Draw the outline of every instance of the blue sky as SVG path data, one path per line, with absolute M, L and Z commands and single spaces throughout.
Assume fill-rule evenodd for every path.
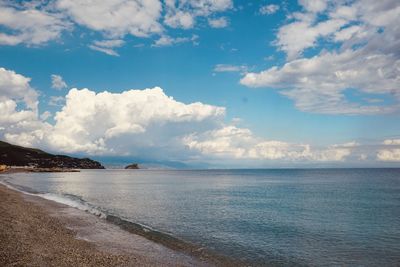
M 94 1 L 90 7 L 80 0 L 61 0 L 57 1 L 0 1 L 0 69 L 0 107 L 3 100 L 4 116 L 0 123 L 0 137 L 10 142 L 45 148 L 51 151 L 82 155 L 142 157 L 158 160 L 172 159 L 190 163 L 217 162 L 222 166 L 241 162 L 253 166 L 296 165 L 300 164 L 394 166 L 400 162 L 400 54 L 400 31 L 395 19 L 400 13 L 400 6 L 395 0 L 378 3 L 371 1 L 253 1 L 209 0 L 193 1 Z M 157 99 L 155 104 L 138 102 L 139 98 L 150 95 Z M 148 112 L 140 119 L 124 113 L 140 110 Z M 163 88 L 150 93 L 145 88 Z M 200 108 L 189 105 L 200 101 Z M 102 97 L 104 91 L 115 94 Z M 4 104 L 16 103 L 15 109 Z M 83 87 L 94 94 L 84 94 Z M 97 116 L 101 110 L 105 112 L 104 117 Z M 112 109 L 121 104 L 120 112 Z M 142 140 L 150 135 L 149 143 Z M 56 75 L 60 85 L 54 84 Z M 131 89 L 139 90 L 125 95 Z M 163 105 L 169 105 L 163 114 Z M 71 88 L 78 88 L 72 95 Z M 155 136 L 166 133 L 164 138 Z M 28 101 L 37 103 L 29 106 Z

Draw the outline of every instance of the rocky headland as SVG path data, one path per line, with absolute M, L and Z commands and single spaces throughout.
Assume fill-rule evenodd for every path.
M 86 158 L 77 158 L 64 155 L 56 155 L 45 152 L 39 149 L 22 147 L 22 146 L 13 145 L 2 141 L 0 141 L 0 165 L 19 167 L 26 167 L 35 171 L 69 171 L 72 169 L 105 169 L 99 162 Z

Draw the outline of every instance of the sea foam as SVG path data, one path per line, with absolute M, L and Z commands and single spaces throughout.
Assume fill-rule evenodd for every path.
M 46 193 L 42 193 L 36 192 L 31 189 L 10 183 L 7 178 L 2 178 L 4 179 L 0 179 L 0 183 L 13 190 L 27 195 L 40 197 L 49 200 L 75 208 L 83 211 L 88 212 L 101 218 L 104 219 L 107 217 L 107 214 L 99 209 L 99 208 L 92 205 L 87 202 L 81 198 L 72 194 L 62 194 Z
M 53 201 L 62 204 L 84 211 L 88 212 L 97 216 L 104 219 L 108 216 L 98 208 L 86 202 L 80 198 L 76 196 L 70 194 L 66 195 L 62 195 L 50 193 L 46 193 L 42 194 L 36 194 L 36 195 L 45 199 Z

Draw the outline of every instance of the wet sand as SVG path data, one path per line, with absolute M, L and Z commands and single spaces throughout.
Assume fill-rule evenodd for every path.
M 214 265 L 192 257 L 183 253 L 175 251 L 137 235 L 128 233 L 117 226 L 86 212 L 61 204 L 43 199 L 39 197 L 20 193 L 1 185 L 0 187 L 0 266 L 143 266 L 210 266 Z

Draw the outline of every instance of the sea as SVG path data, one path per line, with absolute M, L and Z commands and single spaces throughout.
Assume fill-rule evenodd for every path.
M 271 169 L 241 170 L 85 170 L 75 173 L 19 173 L 1 177 L 2 181 L 19 189 L 90 212 L 110 221 L 134 226 L 148 232 L 170 237 L 162 240 L 172 240 L 182 242 L 231 259 L 247 266 L 400 266 L 400 169 Z

